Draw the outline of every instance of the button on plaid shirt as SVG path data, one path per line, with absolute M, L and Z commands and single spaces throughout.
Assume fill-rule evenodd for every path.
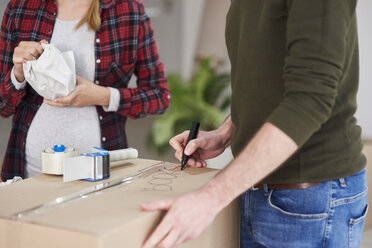
M 162 64 L 160 63 L 149 18 L 145 14 L 143 4 L 138 0 L 100 0 L 101 28 L 96 32 L 95 45 L 96 66 L 95 71 L 95 82 L 103 86 L 108 86 L 119 89 L 120 95 L 120 104 L 117 112 L 105 112 L 101 107 L 97 106 L 101 130 L 103 148 L 111 150 L 116 149 L 127 148 L 125 129 L 126 117 L 135 118 L 143 117 L 147 114 L 159 114 L 164 112 L 169 105 L 169 93 Z M 17 90 L 11 81 L 12 59 L 14 49 L 22 41 L 39 41 L 43 39 L 50 41 L 56 17 L 56 6 L 54 0 L 11 0 L 4 14 L 0 34 L 0 116 L 5 117 L 13 116 L 13 125 L 3 165 L 2 176 L 3 180 L 17 176 L 24 177 L 25 167 L 25 146 L 28 129 L 43 99 L 28 85 L 23 89 Z M 126 88 L 133 73 L 137 76 L 137 88 L 133 89 Z

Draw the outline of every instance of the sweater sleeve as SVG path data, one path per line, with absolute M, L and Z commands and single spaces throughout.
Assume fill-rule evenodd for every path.
M 348 29 L 355 16 L 356 0 L 349 0 L 345 1 L 335 0 L 287 0 L 288 9 L 286 43 L 287 54 L 283 70 L 283 75 L 285 92 L 282 101 L 266 120 L 279 128 L 295 141 L 300 148 L 330 117 L 338 92 L 338 87 L 343 75 L 343 69 L 347 55 L 346 46 Z

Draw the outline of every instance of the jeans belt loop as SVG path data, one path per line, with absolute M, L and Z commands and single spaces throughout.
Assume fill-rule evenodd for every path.
M 347 186 L 346 183 L 345 178 L 340 178 L 339 181 L 341 187 L 344 188 Z
M 263 184 L 264 192 L 265 192 L 265 196 L 268 196 L 269 190 L 268 188 L 268 184 Z

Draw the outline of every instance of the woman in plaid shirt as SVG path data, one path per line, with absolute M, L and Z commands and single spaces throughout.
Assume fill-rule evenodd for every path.
M 13 116 L 13 125 L 3 165 L 2 176 L 3 180 L 17 176 L 25 177 L 40 173 L 40 151 L 57 142 L 87 150 L 94 145 L 99 145 L 108 150 L 126 148 L 125 123 L 127 117 L 138 118 L 146 115 L 163 113 L 169 105 L 169 93 L 162 64 L 160 63 L 149 18 L 145 14 L 143 4 L 137 0 L 11 0 L 4 14 L 0 34 L 0 116 L 5 117 Z M 77 69 L 77 86 L 69 96 L 50 101 L 42 98 L 24 80 L 22 65 L 25 61 L 38 57 L 44 50 L 40 47 L 42 42 L 53 44 L 63 52 L 67 49 L 74 51 Z M 133 73 L 137 76 L 137 88 L 126 88 Z

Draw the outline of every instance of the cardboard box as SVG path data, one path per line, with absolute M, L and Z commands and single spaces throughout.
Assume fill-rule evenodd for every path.
M 211 169 L 204 169 L 188 168 L 182 172 L 175 164 L 165 163 L 165 169 L 149 173 L 129 183 L 97 193 L 86 198 L 66 203 L 59 207 L 18 220 L 12 220 L 11 216 L 20 212 L 51 201 L 59 197 L 68 195 L 99 184 L 132 175 L 141 169 L 146 168 L 159 162 L 150 160 L 137 159 L 115 164 L 111 171 L 111 178 L 104 181 L 96 182 L 78 181 L 67 183 L 62 183 L 62 177 L 46 175 L 41 175 L 4 187 L 0 188 L 0 247 L 22 247 L 33 248 L 70 247 L 109 248 L 122 247 L 139 248 L 163 216 L 162 212 L 141 212 L 140 204 L 159 199 L 177 196 L 183 193 L 199 188 L 212 178 L 219 171 Z M 216 248 L 232 248 L 239 247 L 239 208 L 238 201 L 235 201 L 220 213 L 206 231 L 197 239 L 184 244 L 178 247 L 185 248 L 211 247 Z

